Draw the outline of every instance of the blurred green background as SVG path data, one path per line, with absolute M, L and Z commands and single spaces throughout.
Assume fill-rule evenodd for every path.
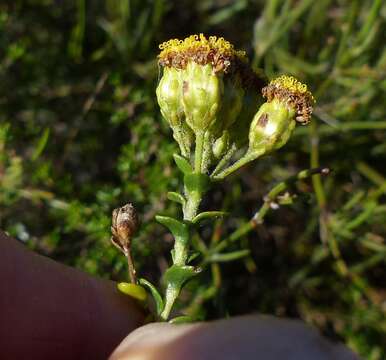
M 222 36 L 247 52 L 255 69 L 261 68 L 269 78 L 286 72 L 307 83 L 318 101 L 311 126 L 298 127 L 288 144 L 277 152 L 250 165 L 211 191 L 202 208 L 228 210 L 232 216 L 216 223 L 214 235 L 210 226 L 200 229 L 204 241 L 216 241 L 245 223 L 261 205 L 264 196 L 274 184 L 303 169 L 323 165 L 334 169 L 328 177 L 302 181 L 290 193 L 298 195 L 294 204 L 270 211 L 263 225 L 228 247 L 227 251 L 251 249 L 249 257 L 214 265 L 188 286 L 179 305 L 189 313 L 205 320 L 253 312 L 300 318 L 315 325 L 326 335 L 343 341 L 367 360 L 385 359 L 386 349 L 386 170 L 386 4 L 381 0 L 287 0 L 257 1 L 203 0 L 199 1 L 133 0 L 79 1 L 71 0 L 14 0 L 0 2 L 0 227 L 38 252 L 91 273 L 114 279 L 126 279 L 125 259 L 109 244 L 111 210 L 129 201 L 136 205 L 142 221 L 141 229 L 134 242 L 134 255 L 139 274 L 157 283 L 169 260 L 172 237 L 153 220 L 156 213 L 177 214 L 178 208 L 166 199 L 166 192 L 177 190 L 181 180 L 172 161 L 172 155 L 177 149 L 167 126 L 159 114 L 155 94 L 159 71 L 156 59 L 159 42 L 196 33 Z

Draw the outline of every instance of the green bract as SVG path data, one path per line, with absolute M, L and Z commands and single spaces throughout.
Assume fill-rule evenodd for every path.
M 223 81 L 219 76 L 213 73 L 212 65 L 208 64 L 203 66 L 192 62 L 187 65 L 186 69 L 180 71 L 182 74 L 182 102 L 186 118 L 186 122 L 195 133 L 204 132 L 214 125 L 218 111 L 221 105 L 221 100 L 223 92 Z
M 182 78 L 181 73 L 179 70 L 172 68 L 165 68 L 163 74 L 156 91 L 157 98 L 162 115 L 168 122 L 173 131 L 173 135 L 179 146 L 182 154 L 185 156 L 189 155 L 191 146 L 193 141 L 193 136 L 192 131 L 185 122 L 185 116 L 182 101 Z
M 279 101 L 275 100 L 268 103 L 264 103 L 254 117 L 249 132 L 249 145 L 248 152 L 259 152 L 262 150 L 266 153 L 281 147 L 287 142 L 296 124 L 294 117 L 295 111 L 288 108 Z

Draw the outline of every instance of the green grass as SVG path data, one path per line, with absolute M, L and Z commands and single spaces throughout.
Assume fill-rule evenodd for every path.
M 135 203 L 142 219 L 141 231 L 134 241 L 134 255 L 139 272 L 156 284 L 169 258 L 172 238 L 153 220 L 156 213 L 176 214 L 178 208 L 166 199 L 166 191 L 176 191 L 181 180 L 171 158 L 176 149 L 167 126 L 159 114 L 155 94 L 159 71 L 156 61 L 159 42 L 199 32 L 223 36 L 240 48 L 246 49 L 254 66 L 269 78 L 282 73 L 292 74 L 308 84 L 318 102 L 310 126 L 298 128 L 288 144 L 279 151 L 249 166 L 211 192 L 203 209 L 222 209 L 231 213 L 227 220 L 218 220 L 214 232 L 203 226 L 201 233 L 204 243 L 196 239 L 197 248 L 219 242 L 246 223 L 263 203 L 263 198 L 275 184 L 309 167 L 328 166 L 333 170 L 329 176 L 302 180 L 290 188 L 290 193 L 298 195 L 292 204 L 268 211 L 263 224 L 251 229 L 226 247 L 227 256 L 214 257 L 204 272 L 189 284 L 180 306 L 191 314 L 206 319 L 253 312 L 300 318 L 317 326 L 328 336 L 342 340 L 366 359 L 377 360 L 386 357 L 385 331 L 386 187 L 386 49 L 384 43 L 386 28 L 386 6 L 382 0 L 216 1 L 84 1 L 16 0 L 0 6 L 0 226 L 38 252 L 95 274 L 116 279 L 125 279 L 125 261 L 109 243 L 110 216 L 112 209 L 129 201 Z

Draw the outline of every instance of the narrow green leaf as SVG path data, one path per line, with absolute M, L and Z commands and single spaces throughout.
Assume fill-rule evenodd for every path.
M 179 169 L 185 174 L 190 174 L 194 171 L 193 170 L 188 160 L 182 156 L 177 154 L 174 154 L 173 156 L 176 164 Z
M 156 309 L 157 315 L 160 315 L 164 307 L 163 299 L 162 298 L 160 294 L 154 285 L 145 279 L 141 278 L 140 280 L 139 278 L 139 284 L 149 289 L 152 295 L 156 305 Z
M 189 232 L 187 224 L 184 223 L 170 217 L 168 217 L 157 215 L 156 218 L 157 221 L 168 228 L 170 230 L 174 237 L 176 241 L 181 241 L 185 243 L 187 242 L 189 236 Z
M 39 139 L 35 147 L 35 149 L 31 157 L 31 158 L 33 161 L 37 159 L 41 154 L 46 146 L 47 143 L 49 138 L 50 132 L 49 128 L 46 128 L 43 132 L 43 133 Z
M 180 194 L 176 192 L 168 192 L 167 196 L 169 200 L 173 201 L 182 205 L 184 205 L 186 201 L 184 197 Z
M 144 288 L 141 286 L 135 284 L 123 282 L 117 284 L 117 286 L 119 290 L 123 293 L 136 299 L 142 301 L 146 300 L 147 294 Z
M 228 253 L 217 254 L 213 254 L 209 259 L 210 262 L 228 262 L 240 259 L 245 257 L 249 255 L 250 254 L 250 250 L 239 250 L 241 251 L 236 251 Z
M 183 284 L 194 276 L 196 275 L 201 271 L 191 266 L 185 266 L 173 265 L 165 272 L 164 277 L 164 279 L 165 283 L 170 284 L 174 287 L 178 289 L 182 288 Z
M 189 263 L 201 255 L 200 254 L 199 252 L 194 252 L 191 254 L 190 255 L 187 262 Z
M 219 211 L 210 211 L 206 212 L 203 212 L 199 214 L 194 218 L 193 217 L 192 223 L 196 224 L 205 219 L 214 218 L 216 218 L 228 215 L 228 213 L 227 212 Z

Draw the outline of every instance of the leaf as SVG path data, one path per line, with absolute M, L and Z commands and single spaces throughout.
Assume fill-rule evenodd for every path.
M 191 254 L 190 255 L 187 262 L 189 263 L 195 259 L 200 256 L 200 252 L 194 252 Z
M 184 316 L 179 316 L 174 318 L 169 321 L 170 324 L 177 324 L 190 323 L 194 322 L 194 320 L 193 318 L 189 316 L 183 315 Z
M 209 189 L 211 182 L 210 183 L 210 178 L 208 175 L 199 173 L 189 173 L 184 175 L 184 183 L 188 192 L 193 192 L 197 191 L 200 193 L 204 193 Z
M 46 128 L 43 133 L 39 139 L 37 143 L 34 151 L 31 157 L 31 160 L 35 161 L 41 154 L 46 146 L 47 143 L 49 138 L 50 133 L 50 129 L 48 128 Z
M 167 196 L 169 200 L 173 201 L 182 205 L 184 205 L 186 201 L 184 197 L 180 194 L 176 192 L 168 192 Z
M 186 243 L 188 240 L 189 234 L 188 225 L 184 223 L 170 217 L 168 217 L 157 215 L 156 218 L 157 221 L 168 228 L 172 233 L 174 237 L 176 242 L 181 242 Z
M 160 294 L 154 285 L 145 279 L 141 278 L 140 280 L 139 278 L 139 283 L 145 287 L 149 289 L 152 295 L 156 305 L 156 309 L 157 315 L 160 315 L 164 307 L 163 299 L 162 298 Z
M 125 294 L 138 300 L 142 301 L 146 300 L 147 294 L 145 290 L 142 286 L 130 283 L 122 282 L 117 284 L 117 286 L 120 291 Z
M 196 224 L 203 220 L 212 218 L 216 218 L 228 215 L 228 213 L 227 212 L 219 211 L 206 211 L 208 212 L 203 212 L 199 214 L 193 218 L 192 223 Z
M 212 262 L 228 262 L 240 259 L 245 257 L 249 255 L 250 254 L 250 250 L 238 250 L 240 251 L 229 252 L 231 253 L 214 254 L 210 256 L 209 261 Z
M 197 269 L 192 266 L 187 266 L 173 265 L 165 272 L 164 277 L 164 279 L 165 283 L 169 284 L 178 289 L 180 289 L 184 283 L 199 273 L 201 270 Z
M 182 172 L 186 175 L 186 174 L 190 174 L 194 171 L 193 170 L 188 160 L 182 156 L 177 154 L 173 154 L 174 159 L 177 166 L 180 170 Z

